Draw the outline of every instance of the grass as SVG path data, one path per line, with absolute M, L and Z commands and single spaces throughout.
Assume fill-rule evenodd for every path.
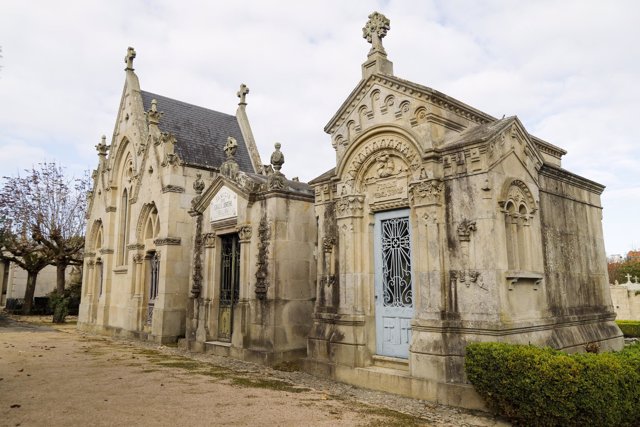
M 155 350 L 147 349 L 139 349 L 136 353 L 141 356 L 143 356 L 151 363 L 160 367 L 181 369 L 192 374 L 202 375 L 221 380 L 229 379 L 232 385 L 243 387 L 299 393 L 311 390 L 308 388 L 298 387 L 285 381 L 268 378 L 251 378 L 228 369 L 219 367 L 203 362 L 179 356 L 165 355 Z M 142 372 L 149 372 L 153 370 L 147 369 Z
M 309 388 L 297 387 L 287 382 L 279 380 L 266 378 L 259 378 L 257 379 L 237 376 L 232 378 L 232 384 L 237 386 L 266 389 L 296 393 L 311 391 Z
M 428 425 L 426 421 L 416 417 L 389 409 L 362 405 L 362 408 L 358 411 L 368 415 L 382 417 L 382 419 L 375 420 L 365 425 L 368 427 L 406 427 L 423 426 Z

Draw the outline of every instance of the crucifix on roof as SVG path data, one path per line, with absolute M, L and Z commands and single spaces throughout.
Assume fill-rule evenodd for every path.
M 390 20 L 383 15 L 377 12 L 374 12 L 368 16 L 369 19 L 363 29 L 363 36 L 372 46 L 369 55 L 378 52 L 387 55 L 382 44 L 382 39 L 386 36 L 387 32 L 390 28 Z
M 246 95 L 249 94 L 249 88 L 244 84 L 240 84 L 240 89 L 237 93 L 237 95 L 240 99 L 239 105 L 246 105 Z
M 125 70 L 129 70 L 133 71 L 133 61 L 136 56 L 136 53 L 134 48 L 132 47 L 128 47 L 127 51 L 127 55 L 126 55 L 124 60 L 126 64 L 126 66 Z

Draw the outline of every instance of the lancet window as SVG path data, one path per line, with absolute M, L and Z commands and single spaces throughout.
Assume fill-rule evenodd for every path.
M 503 212 L 505 221 L 505 228 L 506 246 L 509 270 L 527 271 L 532 269 L 531 248 L 532 243 L 531 238 L 531 222 L 536 210 L 535 202 L 526 184 L 518 180 L 514 180 L 510 185 L 505 200 L 501 202 Z

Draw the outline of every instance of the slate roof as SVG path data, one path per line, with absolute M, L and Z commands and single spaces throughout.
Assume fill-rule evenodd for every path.
M 172 133 L 176 138 L 175 151 L 183 162 L 188 165 L 206 169 L 219 168 L 226 158 L 223 148 L 226 143 L 228 136 L 234 137 L 238 143 L 237 151 L 235 157 L 241 170 L 247 172 L 254 172 L 250 157 L 236 117 L 148 92 L 141 91 L 144 109 L 149 112 L 153 98 L 157 100 L 157 107 L 163 114 L 160 120 L 159 127 L 161 131 Z

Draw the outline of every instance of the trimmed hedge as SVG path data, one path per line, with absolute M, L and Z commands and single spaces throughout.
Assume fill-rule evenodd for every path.
M 640 337 L 640 321 L 622 320 L 617 320 L 616 322 L 625 336 L 630 338 L 635 337 Z
M 468 379 L 492 410 L 509 419 L 516 425 L 539 426 L 640 426 L 640 344 L 630 346 L 617 353 L 583 353 L 570 355 L 553 349 L 529 346 L 494 343 L 475 343 L 467 346 L 465 364 Z

